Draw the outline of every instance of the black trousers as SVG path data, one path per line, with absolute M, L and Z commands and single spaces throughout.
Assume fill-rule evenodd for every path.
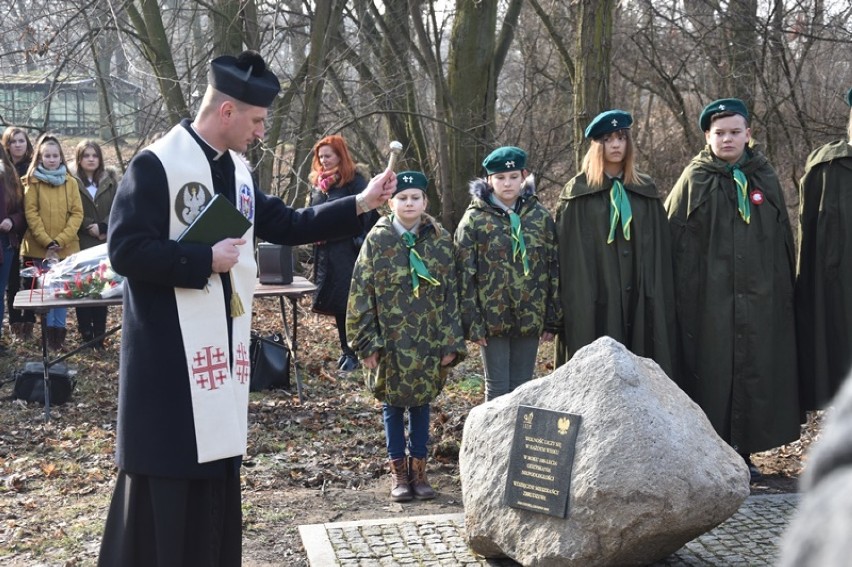
M 98 563 L 99 567 L 241 567 L 242 522 L 239 469 L 230 467 L 225 479 L 178 479 L 147 476 L 119 471 L 104 531 Z
M 76 313 L 78 324 L 78 328 L 82 338 L 86 341 L 90 340 L 105 333 L 106 329 L 106 322 L 108 309 L 107 306 L 97 306 L 93 307 L 80 307 L 76 308 Z

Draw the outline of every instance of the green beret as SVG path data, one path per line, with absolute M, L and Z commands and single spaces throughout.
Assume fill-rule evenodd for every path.
M 851 88 L 847 91 L 846 96 L 846 101 L 849 106 L 852 107 L 852 88 Z
M 748 122 L 749 116 L 745 103 L 742 100 L 734 98 L 728 98 L 726 99 L 720 99 L 713 102 L 706 106 L 701 113 L 699 119 L 699 124 L 701 131 L 705 132 L 709 130 L 713 115 L 723 112 L 731 112 L 743 116 Z
M 612 132 L 629 128 L 633 124 L 633 119 L 630 113 L 622 110 L 615 109 L 603 112 L 595 117 L 585 130 L 585 137 L 591 139 L 596 139 Z
M 404 171 L 397 174 L 397 186 L 394 195 L 404 190 L 414 188 L 419 189 L 426 192 L 428 183 L 426 176 L 422 173 L 417 171 Z
M 525 169 L 527 155 L 525 151 L 517 147 L 511 146 L 504 146 L 498 148 L 493 151 L 483 160 L 482 165 L 488 175 L 498 173 Z

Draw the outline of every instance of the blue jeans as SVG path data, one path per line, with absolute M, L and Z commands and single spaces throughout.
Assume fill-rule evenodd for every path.
M 9 281 L 10 271 L 12 267 L 14 256 L 18 253 L 9 243 L 8 234 L 0 234 L 0 248 L 2 248 L 2 264 L 0 264 L 0 298 L 4 296 Z M 2 323 L 5 312 L 5 302 L 0 300 L 0 330 L 2 330 Z
M 63 307 L 61 308 L 54 308 L 48 311 L 44 316 L 46 319 L 46 323 L 47 327 L 65 328 L 66 324 L 66 320 L 67 308 Z M 42 269 L 44 265 L 44 258 L 29 258 L 32 262 L 32 263 Z
M 406 408 L 389 405 L 385 403 L 383 407 L 383 416 L 386 438 L 388 455 L 392 461 L 406 457 L 406 441 L 404 420 Z M 430 408 L 429 404 L 407 408 L 409 417 L 408 440 L 407 444 L 409 456 L 416 458 L 427 458 L 427 445 L 429 438 L 429 428 Z

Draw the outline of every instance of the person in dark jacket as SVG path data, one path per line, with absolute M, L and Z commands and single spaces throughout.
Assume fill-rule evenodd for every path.
M 0 298 L 5 291 L 13 267 L 17 264 L 14 259 L 18 254 L 21 237 L 27 227 L 23 207 L 23 192 L 20 179 L 4 147 L 0 144 Z M 4 305 L 0 300 L 0 328 L 2 328 Z
M 698 119 L 708 145 L 688 164 L 665 202 L 672 233 L 680 375 L 677 382 L 704 411 L 718 434 L 744 457 L 754 480 L 760 479 L 760 473 L 749 456 L 799 439 L 804 412 L 800 411 L 793 300 L 794 246 L 786 205 L 778 177 L 763 153 L 749 146 L 751 139 L 747 108 L 739 99 L 720 99 L 706 106 Z
M 800 185 L 799 250 L 795 298 L 800 371 L 807 385 L 803 402 L 806 410 L 821 409 L 832 399 L 852 367 L 852 234 L 848 229 L 852 220 L 852 115 L 850 107 L 847 125 L 847 138 L 826 144 L 812 152 L 808 158 Z M 852 88 L 846 93 L 846 101 L 852 108 Z
M 670 378 L 675 379 L 675 314 L 670 230 L 660 195 L 653 179 L 635 170 L 634 147 L 630 131 L 634 118 L 623 110 L 610 110 L 599 114 L 584 131 L 591 144 L 582 164 L 582 172 L 569 181 L 562 191 L 556 221 L 559 245 L 560 284 L 564 318 L 563 328 L 557 337 L 556 365 L 561 366 L 579 349 L 602 336 L 609 336 L 619 341 L 637 355 L 654 359 Z
M 359 367 L 357 356 L 348 345 L 346 334 L 346 308 L 354 265 L 364 238 L 378 219 L 378 213 L 372 212 L 361 216 L 362 231 L 357 235 L 317 242 L 314 247 L 314 282 L 317 287 L 312 307 L 315 312 L 333 316 L 336 324 L 342 353 L 337 362 L 337 369 L 346 373 Z M 311 178 L 312 189 L 310 205 L 314 206 L 357 194 L 367 185 L 366 178 L 356 169 L 343 136 L 331 135 L 323 138 L 314 145 Z
M 77 144 L 75 151 L 75 174 L 80 185 L 80 193 L 83 209 L 83 220 L 78 233 L 81 251 L 106 242 L 109 215 L 117 188 L 119 177 L 118 173 L 114 168 L 105 166 L 101 146 L 92 140 L 83 140 Z M 105 333 L 108 309 L 105 305 L 96 307 L 76 307 L 78 329 L 83 341 L 88 342 Z M 95 349 L 104 348 L 103 337 L 90 346 Z
M 23 288 L 20 276 L 20 237 L 18 241 L 13 252 L 9 269 L 9 278 L 6 290 L 6 299 L 11 335 L 14 340 L 26 341 L 32 338 L 35 319 L 35 312 L 13 308 L 15 294 Z M 24 129 L 10 125 L 4 130 L 1 142 L 11 160 L 19 179 L 25 176 L 34 155 L 34 148 L 30 139 Z M 26 230 L 25 219 L 22 231 Z
M 168 565 L 240 566 L 242 520 L 239 470 L 247 443 L 251 307 L 257 274 L 253 251 L 253 236 L 273 243 L 296 245 L 358 233 L 362 227 L 358 217 L 385 202 L 397 184 L 391 170 L 375 177 L 359 195 L 314 208 L 295 210 L 257 190 L 242 155 L 253 142 L 264 135 L 268 111 L 281 87 L 258 53 L 248 51 L 237 57 L 224 55 L 211 61 L 207 90 L 194 121 L 185 120 L 133 158 L 119 185 L 108 226 L 109 255 L 114 271 L 125 276 L 116 445 L 118 476 L 101 544 L 99 565 L 121 567 Z M 221 195 L 252 223 L 242 238 L 225 238 L 212 245 L 177 240 L 216 194 Z M 239 296 L 244 312 L 236 307 Z

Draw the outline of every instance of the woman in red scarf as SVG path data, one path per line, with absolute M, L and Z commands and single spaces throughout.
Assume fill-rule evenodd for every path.
M 348 373 L 358 367 L 357 357 L 347 344 L 345 330 L 346 308 L 354 265 L 364 237 L 378 219 L 378 213 L 374 211 L 359 217 L 363 226 L 362 235 L 316 243 L 314 250 L 314 277 L 317 288 L 314 297 L 313 310 L 318 313 L 335 316 L 342 353 L 337 362 L 337 369 Z M 331 135 L 321 139 L 313 148 L 312 170 L 309 179 L 313 187 L 310 204 L 315 205 L 358 194 L 366 187 L 368 174 L 357 171 L 345 141 L 341 135 Z

